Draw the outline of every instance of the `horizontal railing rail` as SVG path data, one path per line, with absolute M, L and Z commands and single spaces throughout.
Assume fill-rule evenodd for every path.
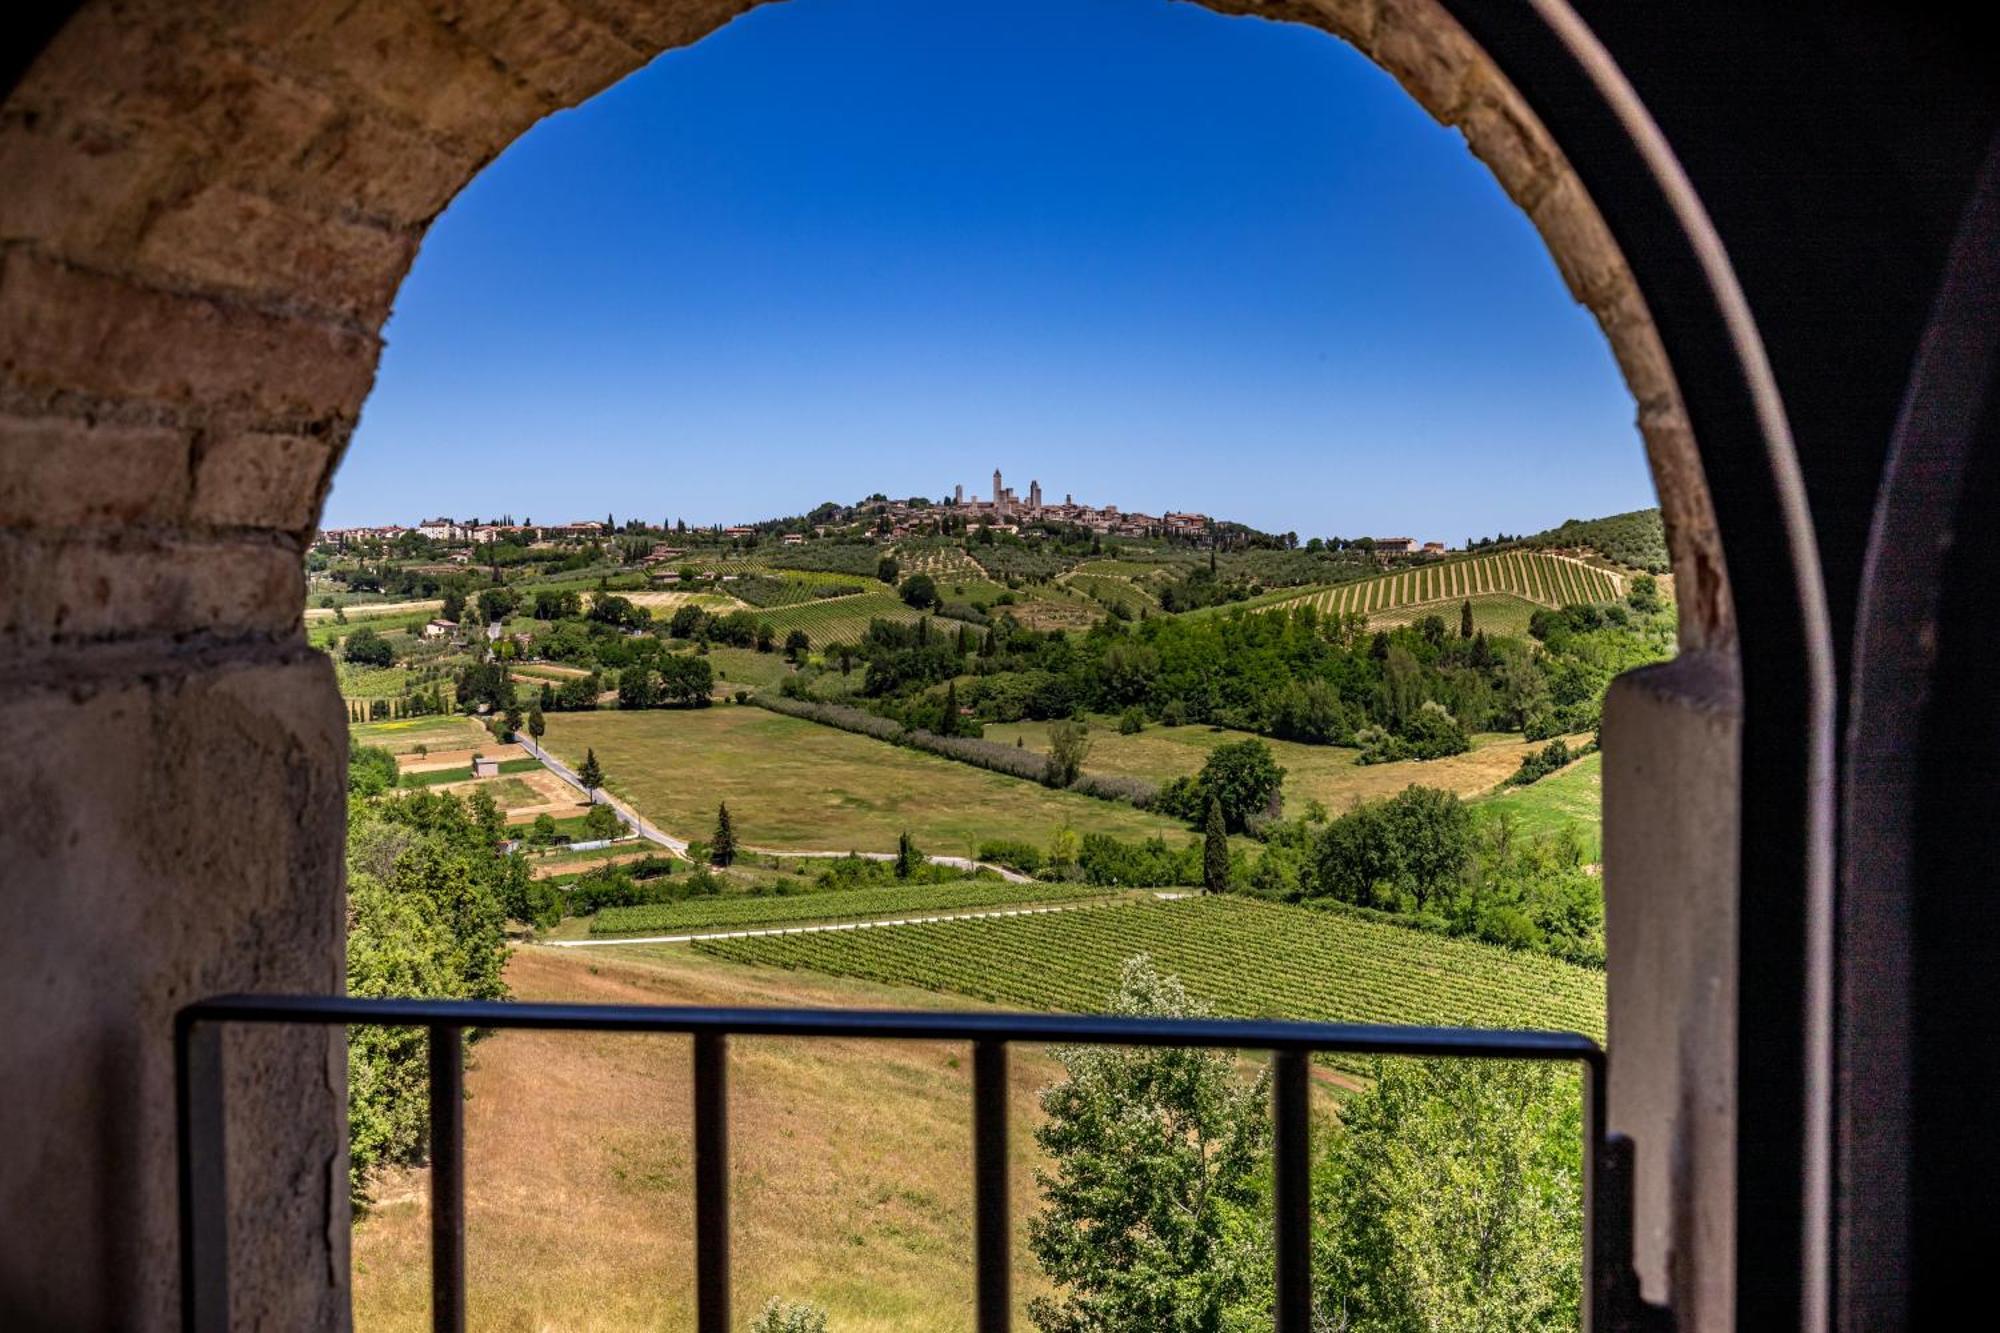
M 1605 1130 L 1605 1053 L 1594 1040 L 1569 1033 L 1244 1020 L 975 1012 L 692 1008 L 333 997 L 232 995 L 200 1001 L 178 1012 L 175 1027 L 183 1323 L 193 1333 L 227 1328 L 229 1304 L 223 1029 L 230 1024 L 424 1027 L 429 1037 L 433 1328 L 458 1333 L 465 1328 L 463 1044 L 469 1030 L 528 1030 L 687 1035 L 692 1038 L 697 1331 L 726 1333 L 730 1317 L 727 1091 L 727 1040 L 734 1035 L 969 1042 L 971 1046 L 977 1333 L 1006 1333 L 1011 1319 L 1010 1201 L 1008 1196 L 1007 1047 L 1013 1044 L 1212 1048 L 1270 1052 L 1273 1065 L 1276 1333 L 1307 1333 L 1311 1326 L 1309 1061 L 1318 1054 L 1570 1062 L 1581 1066 L 1584 1104 L 1584 1324 L 1590 1330 L 1636 1329 L 1644 1312 L 1630 1266 L 1630 1144 Z

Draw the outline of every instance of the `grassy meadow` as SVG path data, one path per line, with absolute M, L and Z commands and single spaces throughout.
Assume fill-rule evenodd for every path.
M 1357 749 L 1265 739 L 1278 763 L 1286 769 L 1284 793 L 1287 816 L 1302 814 L 1306 800 L 1317 799 L 1336 815 L 1357 800 L 1370 801 L 1393 795 L 1414 783 L 1449 790 L 1467 798 L 1488 792 L 1517 769 L 1524 754 L 1541 747 L 1512 734 L 1492 733 L 1475 736 L 1473 751 L 1433 761 L 1407 761 L 1365 766 L 1356 763 Z M 1099 716 L 1091 719 L 1091 749 L 1083 767 L 1092 772 L 1162 781 L 1197 771 L 1214 748 L 1251 738 L 1250 733 L 1197 725 L 1173 727 L 1150 723 L 1137 735 L 1120 735 L 1115 719 Z M 1042 721 L 987 725 L 985 738 L 1007 744 L 1019 738 L 1030 750 L 1047 750 L 1049 724 Z
M 1594 753 L 1535 783 L 1524 787 L 1508 788 L 1476 803 L 1476 809 L 1488 818 L 1505 811 L 1513 817 L 1520 832 L 1529 836 L 1552 834 L 1566 827 L 1574 829 L 1583 843 L 1588 862 L 1601 861 L 1602 754 Z
M 1157 834 L 1178 840 L 1189 835 L 1181 823 L 1123 805 L 1042 786 L 757 708 L 728 705 L 707 709 L 549 714 L 545 745 L 565 761 L 576 765 L 593 748 L 608 777 L 607 786 L 661 828 L 685 837 L 707 838 L 719 803 L 728 802 L 740 842 L 783 850 L 892 851 L 904 829 L 929 853 L 964 854 L 987 838 L 1019 838 L 1044 846 L 1062 824 L 1133 840 Z

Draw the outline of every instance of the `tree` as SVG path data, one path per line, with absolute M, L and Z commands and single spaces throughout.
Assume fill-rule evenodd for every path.
M 760 621 L 756 624 L 754 634 L 754 646 L 759 653 L 768 653 L 773 651 L 776 645 L 776 636 L 774 627 L 767 621 Z
M 1460 621 L 1460 638 L 1468 640 L 1473 639 L 1475 631 L 1474 618 L 1472 605 L 1468 597 L 1462 603 Z
M 1227 830 L 1233 834 L 1245 831 L 1251 818 L 1274 811 L 1286 771 L 1276 763 L 1266 742 L 1254 738 L 1219 747 L 1211 752 L 1197 779 L 1198 791 L 1205 797 L 1219 802 Z
M 940 605 L 941 601 L 935 582 L 928 574 L 918 573 L 903 581 L 900 591 L 903 600 L 912 607 L 919 610 L 927 610 Z
M 1049 746 L 1044 774 L 1044 782 L 1051 787 L 1067 787 L 1076 781 L 1091 747 L 1087 722 L 1071 719 L 1052 721 L 1049 730 Z
M 546 729 L 545 717 L 540 702 L 531 706 L 527 719 L 527 730 L 538 748 Z
M 709 859 L 712 864 L 725 868 L 732 864 L 737 854 L 737 846 L 731 817 L 726 804 L 722 802 L 719 806 L 716 826 L 710 843 Z
M 804 661 L 810 650 L 810 638 L 806 631 L 795 627 L 787 633 L 784 643 L 785 653 L 788 659 L 795 663 Z
M 616 812 L 608 803 L 594 803 L 584 818 L 584 830 L 593 839 L 607 839 L 615 837 L 621 828 L 621 823 Z
M 522 713 L 517 706 L 510 704 L 506 709 L 503 717 L 505 733 L 502 740 L 512 741 L 521 728 L 523 720 Z
M 1261 1175 L 1270 1138 L 1266 1085 L 1238 1081 L 1232 1054 L 1207 1049 L 1056 1048 L 1067 1077 L 1041 1094 L 1047 1120 L 1035 1133 L 1051 1164 L 1036 1172 L 1043 1208 L 1030 1222 L 1029 1247 L 1059 1293 L 1032 1301 L 1030 1316 L 1043 1333 L 1206 1333 L 1249 1324 L 1270 1298 L 1258 1276 L 1269 1242 Z M 1208 1012 L 1142 954 L 1125 963 L 1110 1011 L 1123 1016 L 1200 1017 Z
M 1212 894 L 1227 891 L 1229 874 L 1229 856 L 1226 831 L 1220 800 L 1211 794 L 1208 802 L 1204 833 L 1203 854 L 1203 875 L 1205 891 Z
M 1326 1147 L 1313 1172 L 1315 1305 L 1329 1327 L 1374 1331 L 1421 1329 L 1450 1333 L 1575 1328 L 1579 1319 L 1582 1234 L 1581 1101 L 1575 1072 L 1544 1063 L 1393 1059 L 1377 1066 L 1373 1087 L 1342 1105 L 1340 1133 L 1320 1137 Z
M 604 773 L 596 758 L 593 748 L 587 748 L 586 759 L 577 776 L 588 794 L 592 796 L 604 784 Z
M 948 681 L 941 707 L 938 734 L 946 736 L 955 736 L 959 734 L 960 728 L 959 706 L 956 691 L 956 683 L 955 679 Z
M 893 585 L 897 582 L 900 572 L 900 565 L 893 556 L 883 555 L 878 562 L 876 576 L 883 583 Z
M 899 834 L 898 847 L 894 864 L 895 873 L 898 878 L 909 879 L 924 862 L 923 854 L 917 849 L 909 832 L 905 830 Z
M 393 646 L 372 627 L 364 625 L 348 636 L 343 645 L 343 659 L 352 664 L 379 667 L 388 667 L 394 664 Z
M 445 588 L 442 599 L 441 618 L 456 623 L 463 619 L 466 607 L 466 600 L 463 590 L 454 584 Z

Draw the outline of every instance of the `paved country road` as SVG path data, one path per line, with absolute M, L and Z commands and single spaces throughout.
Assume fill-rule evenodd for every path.
M 613 809 L 623 823 L 641 837 L 684 858 L 688 856 L 688 842 L 661 831 L 646 820 L 631 806 L 602 789 L 587 794 L 576 773 L 525 734 L 516 734 L 519 744 L 554 774 L 579 792 Z M 1032 878 L 1006 867 L 958 856 L 930 855 L 925 858 L 930 863 L 966 871 L 989 870 L 1007 882 L 1019 884 L 1032 883 Z M 894 861 L 894 854 L 883 852 L 854 853 L 846 851 L 790 850 L 743 845 L 740 850 L 749 854 L 805 858 L 834 859 L 855 855 L 867 860 Z

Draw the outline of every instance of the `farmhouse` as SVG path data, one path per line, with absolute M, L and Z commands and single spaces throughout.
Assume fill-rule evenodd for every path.
M 433 640 L 447 638 L 453 636 L 458 632 L 459 626 L 457 622 L 442 618 L 433 618 L 424 625 L 422 632 L 423 638 Z
M 1373 539 L 1377 553 L 1398 554 L 1412 554 L 1416 552 L 1417 546 L 1416 539 L 1409 537 L 1378 537 Z

